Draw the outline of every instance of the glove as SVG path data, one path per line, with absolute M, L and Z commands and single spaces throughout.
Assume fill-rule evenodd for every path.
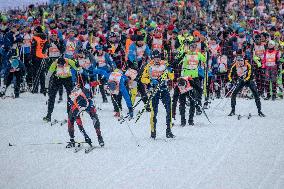
M 130 106 L 129 111 L 128 115 L 129 113 L 129 118 L 132 119 L 134 115 L 133 112 L 133 108 L 131 107 Z
M 151 84 L 155 86 L 156 84 L 157 86 L 159 82 L 157 81 L 159 80 L 154 79 L 152 81 L 151 79 Z
M 174 70 L 170 67 L 167 68 L 168 72 L 172 72 Z
M 84 68 L 80 67 L 79 66 L 78 71 L 81 75 L 82 74 L 84 70 L 82 69 Z

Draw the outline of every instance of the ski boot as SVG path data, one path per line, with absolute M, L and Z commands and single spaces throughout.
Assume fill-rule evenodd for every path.
M 99 134 L 98 139 L 99 144 L 102 148 L 104 146 L 104 142 L 102 136 L 100 135 Z
M 59 103 L 61 103 L 63 100 L 62 96 L 60 96 L 58 102 Z
M 235 115 L 235 108 L 232 108 L 232 109 L 229 115 L 227 116 L 231 116 Z
M 271 96 L 269 95 L 268 94 L 266 98 L 263 99 L 265 100 L 269 100 Z
M 166 132 L 166 137 L 169 138 L 175 138 L 175 134 L 174 136 L 170 129 L 167 129 Z
M 50 122 L 51 122 L 51 115 L 48 114 L 48 115 L 43 118 L 43 121 Z
M 201 111 L 202 105 L 201 103 L 197 103 L 195 107 L 196 107 L 196 115 L 201 115 L 202 113 L 202 109 Z
M 114 117 L 118 119 L 120 119 L 120 115 L 121 117 L 120 112 L 115 112 Z
M 274 93 L 272 96 L 272 101 L 275 101 L 276 99 L 276 95 Z
M 103 103 L 108 103 L 108 102 L 107 98 L 104 98 L 103 101 Z
M 189 120 L 188 123 L 190 126 L 193 126 L 194 124 L 193 120 Z
M 261 117 L 265 117 L 265 113 L 264 115 L 261 110 L 258 110 L 258 115 Z
M 66 145 L 66 148 L 71 148 L 75 147 L 75 141 L 72 137 L 70 140 L 71 141 L 67 143 L 69 144 Z
M 6 91 L 6 87 L 4 86 L 3 86 L 0 91 L 0 97 L 4 96 Z
M 151 131 L 151 135 L 150 138 L 155 139 L 156 139 L 156 131 Z
M 151 109 L 149 105 L 146 107 L 146 111 L 148 112 L 151 112 Z
M 87 136 L 85 138 L 85 142 L 91 146 L 92 146 L 92 142 L 90 138 Z
M 19 98 L 19 93 L 16 93 L 15 96 L 15 98 Z
M 184 127 L 186 125 L 186 121 L 187 120 L 183 119 L 181 121 L 181 127 Z
M 204 109 L 208 109 L 209 102 L 207 101 L 205 101 L 203 107 Z

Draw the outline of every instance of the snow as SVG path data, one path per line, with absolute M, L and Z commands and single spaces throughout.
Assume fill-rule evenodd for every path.
M 253 116 L 257 114 L 254 100 L 237 99 L 237 113 L 244 114 L 252 113 L 253 117 L 249 119 L 243 117 L 240 121 L 235 117 L 227 117 L 230 110 L 230 100 L 226 104 L 226 99 L 215 109 L 220 100 L 212 101 L 211 107 L 207 112 L 213 124 L 209 124 L 204 115 L 195 117 L 195 126 L 180 127 L 178 122 L 172 131 L 177 137 L 173 140 L 165 140 L 165 111 L 160 103 L 157 130 L 158 140 L 153 142 L 150 138 L 149 120 L 150 114 L 146 112 L 135 126 L 134 120 L 128 122 L 138 140 L 140 147 L 137 146 L 127 126 L 127 122 L 121 124 L 113 118 L 112 103 L 102 104 L 100 96 L 97 103 L 103 109 L 98 111 L 101 123 L 102 132 L 105 142 L 105 148 L 97 148 L 87 155 L 82 151 L 75 153 L 70 149 L 65 149 L 65 145 L 51 145 L 31 146 L 25 144 L 36 143 L 65 142 L 69 140 L 67 126 L 51 126 L 41 120 L 46 113 L 48 107 L 44 104 L 47 98 L 39 94 L 32 95 L 24 92 L 19 99 L 0 99 L 0 188 L 11 189 L 17 188 L 26 189 L 72 188 L 137 189 L 226 189 L 284 189 L 284 133 L 283 100 L 271 101 L 262 101 L 263 111 L 268 116 L 264 118 Z M 55 104 L 53 117 L 62 120 L 66 117 L 66 103 Z M 93 142 L 98 145 L 95 132 L 88 116 L 84 113 L 83 122 L 86 130 L 92 138 Z M 83 141 L 81 134 L 76 127 L 76 140 Z M 9 142 L 18 146 L 8 147 Z M 142 108 L 142 104 L 135 112 Z
M 0 10 L 5 10 L 15 8 L 19 8 L 17 7 L 21 8 L 29 6 L 31 4 L 42 4 L 50 1 L 48 0 L 0 0 Z

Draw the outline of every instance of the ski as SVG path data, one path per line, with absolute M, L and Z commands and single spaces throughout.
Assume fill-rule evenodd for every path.
M 57 124 L 61 124 L 59 125 L 62 126 L 68 122 L 66 119 L 65 119 L 61 121 L 60 121 L 56 119 L 55 119 L 50 123 L 51 125 L 52 126 Z
M 82 150 L 83 148 L 84 150 L 84 148 L 83 144 L 79 143 L 78 144 L 74 149 L 74 153 L 76 153 Z
M 98 148 L 95 146 L 90 146 L 86 148 L 85 151 L 86 154 L 90 153 L 93 149 Z
M 250 112 L 248 115 L 239 115 L 241 114 L 237 115 L 237 119 L 239 120 L 243 117 L 247 117 L 245 118 L 249 119 L 253 116 L 252 115 Z
M 54 121 L 51 121 L 50 125 L 52 126 L 60 122 L 56 119 L 52 120 Z
M 1 97 L 3 100 L 8 98 L 15 99 L 15 96 L 13 95 L 5 95 Z

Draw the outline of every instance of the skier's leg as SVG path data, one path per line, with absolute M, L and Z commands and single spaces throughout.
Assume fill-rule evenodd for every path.
M 158 91 L 152 99 L 150 104 L 151 112 L 150 118 L 151 134 L 151 138 L 156 138 L 156 128 L 157 118 L 158 108 L 159 100 L 160 92 Z
M 138 81 L 137 84 L 137 88 L 141 96 L 142 100 L 144 103 L 145 104 L 147 104 L 148 100 L 147 94 L 146 93 L 145 88 L 142 82 L 140 81 Z M 148 108 L 150 107 L 145 107 L 147 108 L 147 111 L 151 110 Z
M 100 75 L 99 78 L 101 85 L 99 85 L 99 88 L 102 95 L 103 101 L 104 103 L 108 102 L 106 94 L 104 87 L 104 83 L 105 83 L 103 79 L 102 79 Z
M 179 97 L 179 103 L 180 101 L 179 106 L 179 110 L 181 117 L 181 126 L 185 126 L 186 124 L 185 114 L 186 110 L 185 108 L 186 106 L 186 99 L 187 93 L 182 93 L 184 94 L 180 94 Z
M 71 77 L 69 78 L 62 79 L 62 81 L 59 85 L 58 88 L 62 87 L 63 85 L 66 91 L 67 96 L 67 113 L 69 112 L 70 108 L 71 108 L 69 103 L 68 102 L 69 100 L 70 102 L 70 97 L 69 97 L 73 88 L 72 78 Z
M 69 112 L 68 117 L 68 131 L 70 139 L 70 143 L 65 147 L 68 148 L 75 147 L 74 132 L 74 128 L 75 116 L 76 118 L 79 113 L 79 110 L 78 109 L 74 109 L 74 110 Z
M 163 91 L 162 91 L 161 95 L 161 99 L 164 106 L 166 110 L 166 117 L 167 129 L 170 130 L 171 130 L 172 126 L 172 113 L 171 98 L 169 91 L 165 90 Z
M 48 108 L 47 115 L 44 119 L 44 120 L 49 121 L 51 120 L 51 115 L 53 111 L 54 107 L 55 100 L 57 91 L 58 91 L 58 86 L 60 83 L 60 79 L 56 77 L 54 77 L 52 83 L 52 84 L 49 88 L 49 94 L 48 92 L 49 97 L 48 102 Z
M 118 104 L 117 95 L 113 94 L 111 96 L 111 100 L 114 108 L 114 112 L 118 115 L 120 113 L 120 109 Z
M 19 70 L 18 72 L 14 72 L 14 75 L 16 79 L 15 81 L 14 90 L 15 98 L 18 98 L 20 93 L 20 89 L 21 75 L 22 74 Z
M 255 99 L 255 101 L 257 108 L 260 113 L 261 110 L 261 104 L 259 95 L 257 91 L 257 88 L 254 82 L 252 81 L 251 80 L 248 84 L 248 86 L 252 92 Z
M 89 100 L 89 105 L 87 109 L 86 110 L 89 114 L 92 120 L 93 120 L 93 124 L 97 135 L 99 144 L 100 146 L 104 146 L 104 143 L 100 128 L 100 122 L 97 114 L 97 110 L 95 108 L 93 104 L 93 101 L 91 100 Z
M 231 107 L 232 109 L 230 114 L 228 115 L 231 116 L 235 114 L 236 98 L 237 94 L 241 91 L 244 86 L 244 82 L 242 82 L 238 83 L 238 84 L 234 90 L 232 94 L 231 101 Z
M 189 115 L 188 124 L 190 125 L 194 125 L 194 123 L 193 119 L 195 111 L 195 107 L 194 90 L 193 92 L 192 90 L 188 92 L 187 95 L 189 97 L 190 105 Z
M 63 86 L 62 84 L 59 88 L 59 100 L 62 100 L 63 92 Z
M 179 91 L 178 86 L 175 86 L 174 89 L 173 99 L 172 106 L 172 118 L 176 119 L 175 118 L 176 114 L 176 110 L 177 104 L 179 97 Z

